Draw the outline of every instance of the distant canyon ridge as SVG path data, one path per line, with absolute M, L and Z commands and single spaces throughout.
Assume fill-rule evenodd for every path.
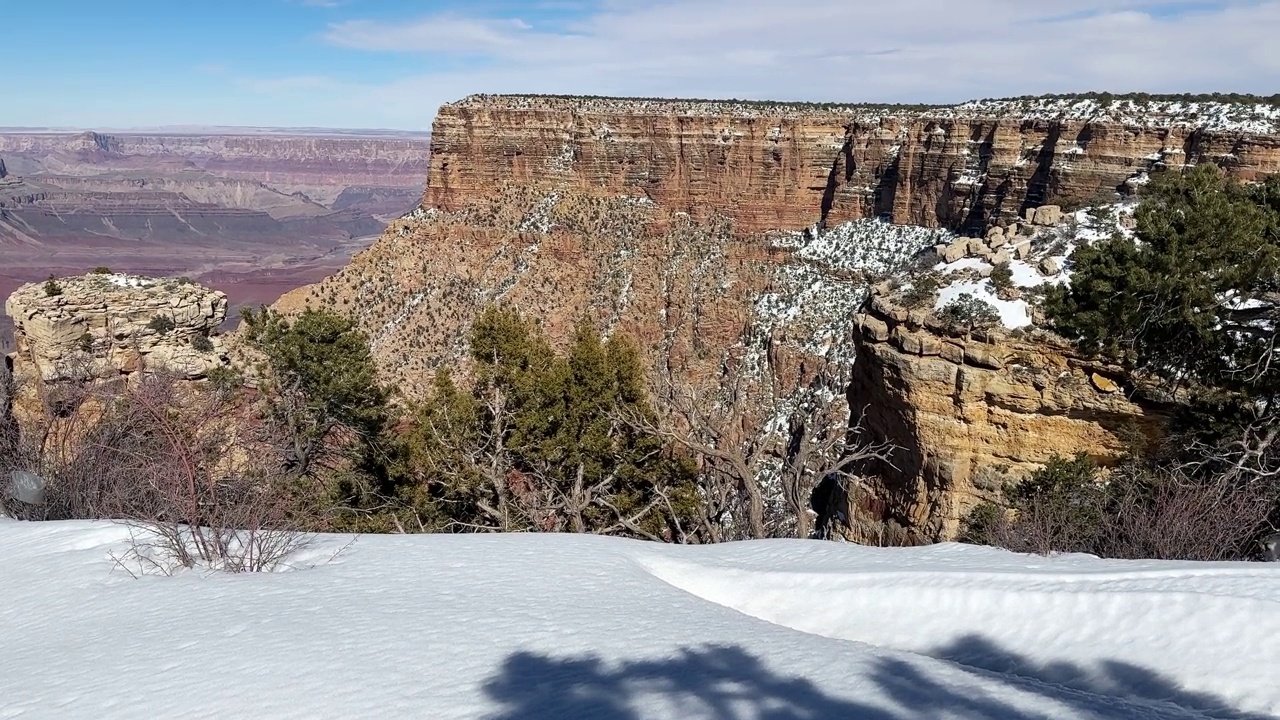
M 69 132 L 0 129 L 0 297 L 7 297 L 18 285 L 54 275 L 78 274 L 98 266 L 153 276 L 184 275 L 227 293 L 231 306 L 272 301 L 283 292 L 316 281 L 344 266 L 354 252 L 370 244 L 392 220 L 418 204 L 429 168 L 429 135 L 375 131 L 216 129 L 144 132 Z

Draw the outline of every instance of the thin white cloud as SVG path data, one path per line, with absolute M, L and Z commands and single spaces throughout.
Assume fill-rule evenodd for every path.
M 893 3 L 815 0 L 640 0 L 615 4 L 557 31 L 533 27 L 521 20 L 439 15 L 401 23 L 355 21 L 331 25 L 325 37 L 332 44 L 355 49 L 481 58 L 505 70 L 503 90 L 555 86 L 563 92 L 589 92 L 605 86 L 671 95 L 717 95 L 729 87 L 746 89 L 754 96 L 847 99 L 962 99 L 978 92 L 984 95 L 1088 89 L 1270 91 L 1280 79 L 1280 66 L 1269 34 L 1280 25 L 1280 2 L 1224 2 L 1212 11 L 1191 0 L 1155 3 L 1142 0 L 1062 0 L 1051 5 L 1020 0 L 898 0 Z M 477 72 L 477 89 L 493 77 Z
M 444 53 L 448 52 L 503 55 L 533 42 L 557 42 L 558 36 L 532 35 L 528 24 L 518 19 L 485 20 L 468 18 L 452 15 L 440 15 L 425 20 L 399 25 L 360 20 L 333 24 L 324 36 L 328 41 L 339 46 L 364 50 Z
M 452 13 L 387 22 L 359 20 L 331 24 L 323 36 L 330 44 L 350 50 L 399 54 L 407 71 L 400 77 L 378 82 L 335 84 L 312 77 L 256 81 L 257 92 L 309 91 L 347 125 L 424 127 L 440 104 L 476 92 L 564 93 L 850 101 L 954 102 L 972 98 L 1089 90 L 1168 92 L 1275 92 L 1280 85 L 1280 47 L 1271 36 L 1280 25 L 1280 0 L 1225 0 L 1211 7 L 1198 0 L 1060 0 L 1052 4 L 1019 0 L 896 0 L 892 3 L 848 0 L 600 0 L 591 12 L 566 25 L 544 25 L 529 17 L 491 18 Z

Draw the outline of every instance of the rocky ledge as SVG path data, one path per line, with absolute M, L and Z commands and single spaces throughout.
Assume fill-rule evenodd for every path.
M 1168 423 L 1165 408 L 1138 399 L 1122 369 L 1081 358 L 1064 341 L 1040 329 L 1029 332 L 996 329 L 966 333 L 956 329 L 927 309 L 907 309 L 893 300 L 886 285 L 876 289 L 857 318 L 857 355 L 849 392 L 850 406 L 864 411 L 864 423 L 876 437 L 893 441 L 900 449 L 854 514 L 903 527 L 917 542 L 955 538 L 967 512 L 982 500 L 998 500 L 1005 482 L 1020 480 L 1055 455 L 1067 457 L 1083 452 L 1105 463 L 1122 455 L 1134 437 L 1159 437 Z
M 221 338 L 212 334 L 226 317 L 227 296 L 184 279 L 154 279 L 118 274 L 98 273 L 28 284 L 15 290 L 5 303 L 5 311 L 13 319 L 16 350 L 8 359 L 16 380 L 37 379 L 46 383 L 73 380 L 106 379 L 141 372 L 168 371 L 188 380 L 198 378 L 225 362 Z

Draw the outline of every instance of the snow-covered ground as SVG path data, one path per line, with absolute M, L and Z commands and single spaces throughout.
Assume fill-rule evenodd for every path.
M 1016 244 L 1030 243 L 1031 253 L 1028 261 L 1013 258 L 1009 263 L 1011 285 L 1024 290 L 1043 286 L 1069 284 L 1072 270 L 1071 254 L 1081 245 L 1089 245 L 1117 234 L 1131 239 L 1135 236 L 1130 222 L 1137 204 L 1130 202 L 1082 209 L 1069 214 L 1066 222 L 1056 227 L 1039 229 L 1034 238 L 1017 238 Z M 989 279 L 972 279 L 971 274 L 989 273 L 995 267 L 989 262 L 971 255 L 949 263 L 939 263 L 933 268 L 948 279 L 942 285 L 933 309 L 940 310 L 963 295 L 969 295 L 991 305 L 999 315 L 1003 326 L 1008 329 L 1026 328 L 1032 324 L 1029 304 L 1023 299 L 1004 300 L 999 298 L 995 284 Z M 1063 271 L 1050 276 L 1041 273 L 1036 267 L 1047 259 Z
M 365 536 L 330 561 L 348 538 L 324 536 L 295 560 L 302 570 L 260 575 L 183 574 L 135 579 L 113 568 L 108 554 L 124 549 L 124 527 L 80 522 L 34 524 L 0 519 L 0 718 L 522 718 L 910 719 L 923 718 L 1265 718 L 1280 713 L 1280 566 L 1102 561 L 1077 555 L 1050 559 L 957 545 L 891 550 L 807 541 L 765 541 L 706 547 L 677 547 L 587 536 Z

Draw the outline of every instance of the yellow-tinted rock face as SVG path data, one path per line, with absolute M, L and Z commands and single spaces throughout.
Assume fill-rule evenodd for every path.
M 954 538 L 964 515 L 983 499 L 996 499 L 1005 480 L 1023 477 L 1055 455 L 1069 457 L 1082 452 L 1104 462 L 1119 456 L 1133 437 L 1161 435 L 1166 421 L 1159 408 L 1133 403 L 1120 386 L 1115 369 L 1089 363 L 1047 333 L 1019 340 L 1002 333 L 970 338 L 954 334 L 936 320 L 902 310 L 881 297 L 875 297 L 860 318 L 859 348 L 849 392 L 851 407 L 866 407 L 866 422 L 874 434 L 900 446 L 874 495 L 876 510 L 914 532 L 919 540 Z
M 16 289 L 6 301 L 5 311 L 13 319 L 16 350 L 11 356 L 15 379 L 54 382 L 65 380 L 104 379 L 146 370 L 164 370 L 186 378 L 198 378 L 223 362 L 220 338 L 208 336 L 226 319 L 226 295 L 193 283 L 104 274 L 57 279 L 57 294 L 49 294 L 44 283 L 32 283 Z

